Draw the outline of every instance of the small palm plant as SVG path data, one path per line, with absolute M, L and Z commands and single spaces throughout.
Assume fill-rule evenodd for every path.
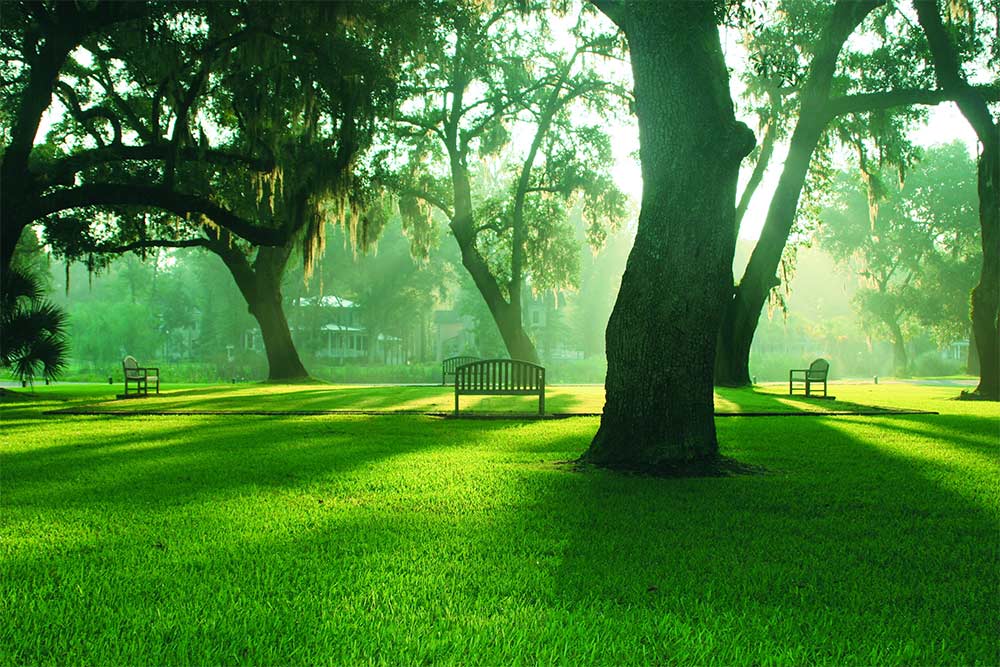
M 55 379 L 65 368 L 67 361 L 68 345 L 66 339 L 66 313 L 44 298 L 41 280 L 28 267 L 16 265 L 11 266 L 5 279 L 0 287 L 0 367 L 9 369 L 12 375 L 24 383 L 34 384 L 35 378 L 41 376 L 47 381 Z

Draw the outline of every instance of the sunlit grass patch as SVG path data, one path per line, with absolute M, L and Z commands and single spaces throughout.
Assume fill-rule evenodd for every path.
M 33 394 L 18 392 L 35 399 L 33 404 L 48 404 L 51 409 L 65 407 L 117 413 L 153 412 L 312 413 L 343 411 L 425 413 L 450 413 L 454 408 L 454 390 L 448 386 L 295 384 L 267 384 L 167 386 L 161 394 L 138 399 L 114 400 L 114 389 L 103 385 L 76 385 L 40 388 Z M 854 385 L 837 385 L 838 401 L 789 395 L 774 386 L 752 389 L 717 388 L 715 396 L 717 414 L 837 413 L 908 409 L 936 410 L 941 400 L 958 394 L 954 388 L 929 388 L 923 393 L 907 385 L 884 385 L 874 391 Z M 546 390 L 546 412 L 552 414 L 600 414 L 604 404 L 604 387 L 599 385 L 549 385 Z M 536 413 L 537 396 L 461 396 L 462 413 Z M 0 412 L 26 407 L 23 401 L 0 405 Z

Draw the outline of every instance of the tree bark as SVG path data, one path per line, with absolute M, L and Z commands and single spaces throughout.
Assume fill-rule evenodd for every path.
M 294 243 L 290 241 L 282 246 L 260 248 L 252 266 L 240 250 L 222 240 L 208 247 L 222 259 L 229 270 L 248 305 L 248 309 L 259 324 L 269 366 L 268 381 L 290 381 L 306 379 L 310 376 L 301 361 L 292 339 L 286 316 L 283 311 L 280 287 L 282 277 Z
M 776 271 L 794 220 L 800 195 L 804 185 L 811 159 L 826 123 L 809 110 L 804 110 L 790 142 L 788 155 L 770 204 L 764 226 L 739 285 L 733 289 L 732 296 L 725 305 L 720 329 L 715 369 L 715 383 L 722 386 L 747 386 L 751 384 L 749 369 L 750 349 L 761 314 L 771 289 L 780 284 Z
M 846 40 L 868 14 L 881 4 L 884 0 L 838 0 L 819 39 L 800 98 L 799 118 L 790 142 L 788 155 L 768 210 L 763 229 L 739 284 L 735 287 L 725 309 L 719 334 L 715 373 L 715 383 L 724 386 L 749 386 L 751 382 L 749 367 L 750 350 L 758 323 L 770 290 L 781 283 L 776 274 L 792 226 L 813 153 L 831 116 L 829 112 L 830 93 L 837 60 Z
M 1000 401 L 1000 126 L 991 114 L 985 100 L 980 92 L 969 85 L 963 74 L 954 49 L 944 29 L 936 0 L 914 0 L 914 6 L 928 42 L 938 83 L 943 89 L 954 94 L 959 108 L 976 133 L 981 145 L 978 166 L 979 213 L 983 253 L 980 280 L 972 292 L 972 323 L 980 364 L 980 381 L 975 393 L 981 399 Z
M 602 466 L 669 473 L 696 463 L 717 460 L 718 450 L 714 419 L 712 372 L 721 308 L 731 285 L 731 267 L 735 246 L 735 201 L 739 163 L 753 149 L 754 137 L 748 128 L 735 120 L 728 79 L 712 4 L 679 1 L 658 3 L 636 2 L 616 6 L 624 11 L 617 14 L 629 44 L 634 78 L 644 192 L 636 237 L 606 333 L 608 368 L 605 405 L 599 430 L 582 460 Z
M 472 241 L 463 241 L 460 233 L 456 231 L 454 235 L 461 250 L 463 265 L 469 273 L 480 292 L 491 314 L 511 358 L 539 364 L 539 359 L 536 348 L 523 326 L 523 316 L 518 298 L 509 302 L 504 298 L 494 277 L 490 272 L 485 260 L 479 253 Z

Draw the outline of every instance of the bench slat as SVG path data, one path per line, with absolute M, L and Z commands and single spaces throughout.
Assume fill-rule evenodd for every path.
M 472 395 L 539 395 L 539 414 L 544 414 L 545 368 L 535 364 L 519 360 L 503 359 L 489 359 L 474 361 L 455 367 L 455 414 L 459 413 L 459 396 L 463 394 Z

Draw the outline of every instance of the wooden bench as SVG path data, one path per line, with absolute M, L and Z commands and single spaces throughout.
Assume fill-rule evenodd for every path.
M 148 395 L 148 390 L 151 382 L 154 386 L 157 394 L 159 394 L 159 367 L 141 367 L 133 356 L 129 355 L 123 359 L 123 368 L 125 380 L 125 389 L 124 396 L 128 398 L 130 385 L 134 386 L 133 395 Z
M 470 356 L 455 356 L 442 360 L 442 386 L 447 385 L 447 376 L 450 375 L 454 377 L 456 368 L 465 364 L 480 360 L 480 357 Z
M 802 384 L 804 389 L 805 396 L 811 396 L 812 392 L 811 385 L 822 383 L 822 396 L 827 398 L 827 384 L 830 363 L 824 359 L 820 358 L 813 361 L 810 365 L 808 369 L 793 369 L 789 371 L 789 395 L 793 395 L 797 384 Z
M 545 371 L 544 367 L 525 361 L 506 359 L 489 359 L 475 361 L 459 366 L 455 370 L 455 414 L 459 414 L 459 395 L 539 395 L 539 415 L 544 415 L 545 389 Z

